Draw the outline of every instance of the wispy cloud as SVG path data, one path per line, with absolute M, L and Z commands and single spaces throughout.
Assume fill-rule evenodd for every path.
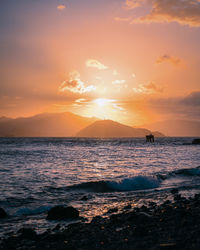
M 90 67 L 99 69 L 100 70 L 104 70 L 109 68 L 97 60 L 93 59 L 88 59 L 85 63 L 86 67 Z
M 132 78 L 136 78 L 136 76 L 133 72 L 132 74 Z
M 165 54 L 166 55 L 163 55 L 157 58 L 156 63 L 159 64 L 167 62 L 172 64 L 177 65 L 181 63 L 181 59 L 177 57 Z
M 196 107 L 199 107 L 200 109 L 200 91 L 197 91 L 193 92 L 186 96 L 181 99 L 181 103 L 185 105 Z
M 86 101 L 86 99 L 84 98 L 79 98 L 78 100 L 77 98 L 75 102 L 78 103 L 85 103 Z
M 126 0 L 126 2 L 125 3 L 127 8 L 129 9 L 133 9 L 141 6 L 142 4 L 145 0 Z
M 119 75 L 118 71 L 117 70 L 113 70 L 113 75 L 115 76 Z
M 76 71 L 74 71 L 69 74 L 69 79 L 64 81 L 60 86 L 59 89 L 60 92 L 70 91 L 71 92 L 81 94 L 88 92 L 94 91 L 97 88 L 93 85 L 90 85 L 86 86 L 84 82 L 80 80 L 80 74 Z
M 126 83 L 126 80 L 115 80 L 111 82 L 113 83 L 111 84 L 118 84 L 118 85 Z
M 63 10 L 67 7 L 64 5 L 58 5 L 57 8 L 59 10 Z
M 128 22 L 132 19 L 129 17 L 115 17 L 114 19 L 115 21 L 124 22 Z
M 133 88 L 133 91 L 138 94 L 150 94 L 157 93 L 161 93 L 165 90 L 161 87 L 158 87 L 157 85 L 152 82 L 151 83 L 144 85 L 146 84 L 141 84 L 137 87 Z
M 132 20 L 131 23 L 141 23 L 164 22 L 176 22 L 183 25 L 188 25 L 192 27 L 199 27 L 200 25 L 200 1 L 198 0 L 144 0 L 126 0 L 126 4 L 127 8 L 131 9 L 141 7 L 139 6 L 144 6 L 148 5 L 152 8 L 150 8 L 150 12 L 146 15 L 145 16 L 141 16 Z
M 199 120 L 200 118 L 199 116 L 200 112 L 200 91 L 195 91 L 197 92 L 193 92 L 188 95 L 184 96 L 164 98 L 149 99 L 148 103 L 148 107 L 163 115 L 167 114 L 168 115 L 174 115 L 174 117 L 184 119 L 190 119 Z

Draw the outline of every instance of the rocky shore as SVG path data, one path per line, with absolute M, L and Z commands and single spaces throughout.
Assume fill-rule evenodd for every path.
M 193 197 L 187 199 L 178 194 L 177 190 L 173 190 L 174 200 L 173 202 L 167 200 L 163 204 L 159 206 L 152 202 L 148 205 L 133 209 L 129 206 L 125 207 L 122 213 L 117 214 L 118 209 L 114 208 L 109 211 L 111 215 L 109 218 L 103 218 L 99 216 L 95 217 L 90 223 L 79 222 L 69 225 L 65 230 L 60 230 L 59 223 L 55 229 L 41 234 L 36 234 L 33 228 L 23 228 L 19 230 L 17 234 L 14 234 L 7 238 L 1 240 L 0 249 L 5 250 L 20 250 L 24 249 L 31 250 L 35 249 L 42 250 L 87 249 L 163 249 L 200 249 L 200 194 L 197 194 Z

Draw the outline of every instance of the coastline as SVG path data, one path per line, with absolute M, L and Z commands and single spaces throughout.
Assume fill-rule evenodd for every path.
M 107 219 L 99 216 L 94 217 L 90 223 L 80 222 L 75 223 L 68 226 L 62 230 L 59 228 L 59 224 L 52 230 L 48 230 L 42 234 L 36 234 L 33 228 L 23 228 L 19 230 L 17 234 L 12 234 L 7 238 L 0 241 L 0 249 L 4 250 L 13 249 L 36 249 L 40 250 L 51 249 L 118 249 L 200 249 L 200 240 L 199 236 L 200 232 L 200 194 L 197 194 L 193 197 L 187 198 L 183 197 L 175 190 L 173 191 L 174 201 L 167 200 L 160 205 L 150 201 L 148 206 L 135 207 L 133 209 L 129 206 L 125 207 L 122 212 L 116 215 L 117 208 L 110 211 L 110 215 Z

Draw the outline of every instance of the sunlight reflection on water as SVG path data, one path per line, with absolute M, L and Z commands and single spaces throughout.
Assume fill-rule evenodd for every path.
M 89 193 L 87 189 L 79 190 L 69 190 L 68 187 L 77 184 L 91 182 L 95 181 L 97 186 L 100 185 L 105 189 L 105 183 L 98 183 L 98 181 L 110 181 L 114 182 L 129 178 L 136 176 L 152 176 L 156 178 L 163 175 L 166 176 L 177 169 L 188 168 L 197 168 L 200 164 L 199 147 L 194 145 L 184 145 L 184 143 L 190 143 L 193 138 L 158 138 L 154 144 L 146 143 L 143 138 L 123 139 L 96 139 L 50 138 L 0 138 L 0 182 L 1 188 L 0 201 L 0 205 L 13 214 L 18 210 L 25 207 L 37 209 L 42 206 L 53 206 L 59 204 L 73 204 L 80 209 L 82 215 L 90 218 L 96 215 L 104 215 L 109 208 L 121 204 L 122 207 L 128 204 L 139 204 L 140 198 L 152 194 L 152 190 L 141 191 L 144 187 L 142 182 L 140 194 L 134 190 L 135 185 L 135 180 L 131 178 L 133 191 L 125 192 L 110 192 L 101 193 L 91 192 L 87 201 L 81 201 L 82 196 Z M 166 190 L 174 186 L 178 186 L 197 187 L 199 182 L 199 176 L 187 176 L 184 178 L 176 178 L 174 182 L 170 175 L 166 180 L 159 180 L 159 186 L 158 190 Z M 40 220 L 39 224 L 43 229 L 47 223 L 41 215 L 40 219 L 36 216 L 32 220 Z M 163 192 L 156 194 L 164 197 L 165 193 Z

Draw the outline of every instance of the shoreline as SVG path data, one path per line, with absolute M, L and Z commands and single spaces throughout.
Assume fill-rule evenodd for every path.
M 111 210 L 109 218 L 103 218 L 99 216 L 94 217 L 90 223 L 80 222 L 74 223 L 61 230 L 59 224 L 52 230 L 48 230 L 42 234 L 36 234 L 33 228 L 23 228 L 19 230 L 17 234 L 13 234 L 7 238 L 0 241 L 0 249 L 4 250 L 19 249 L 17 250 L 28 249 L 36 249 L 40 250 L 50 249 L 54 250 L 69 249 L 200 249 L 200 216 L 200 194 L 197 194 L 193 197 L 187 199 L 183 197 L 176 190 L 173 194 L 174 198 L 173 202 L 167 200 L 160 205 L 150 201 L 149 206 L 133 207 L 125 207 L 122 212 L 116 214 L 115 210 Z

